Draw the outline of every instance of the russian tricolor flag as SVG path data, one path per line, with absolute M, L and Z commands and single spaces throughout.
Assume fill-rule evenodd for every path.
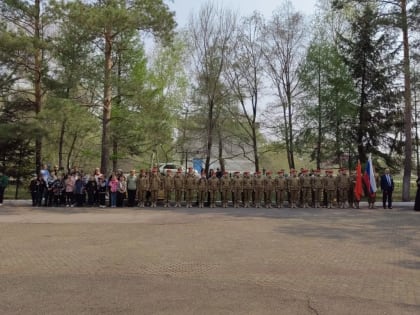
M 374 197 L 376 194 L 377 188 L 376 183 L 373 166 L 371 156 L 370 154 L 367 162 L 363 179 L 367 189 L 367 191 L 370 196 L 370 197 Z

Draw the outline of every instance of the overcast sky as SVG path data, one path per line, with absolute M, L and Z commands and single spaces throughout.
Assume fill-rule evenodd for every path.
M 254 11 L 260 11 L 266 18 L 270 17 L 272 12 L 282 4 L 284 0 L 223 0 L 225 1 L 218 0 L 214 0 L 215 3 L 223 7 L 230 8 L 238 12 L 240 16 L 250 15 Z M 176 12 L 176 19 L 179 26 L 181 27 L 185 26 L 191 13 L 197 12 L 200 7 L 209 0 L 168 0 L 165 2 L 169 5 L 170 9 Z M 292 2 L 295 9 L 308 15 L 312 15 L 314 12 L 315 4 L 318 0 L 296 0 Z

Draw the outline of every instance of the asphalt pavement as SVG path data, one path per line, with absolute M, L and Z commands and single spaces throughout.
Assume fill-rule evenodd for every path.
M 420 212 L 412 211 L 413 203 L 394 203 L 393 209 L 383 209 L 378 202 L 374 210 L 362 203 L 361 209 L 332 209 L 174 208 L 33 208 L 25 201 L 6 200 L 0 211 L 0 314 L 262 314 L 420 314 Z

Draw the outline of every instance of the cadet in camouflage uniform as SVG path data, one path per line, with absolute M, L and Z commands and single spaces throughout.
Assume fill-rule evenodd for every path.
M 226 208 L 228 204 L 228 200 L 230 189 L 230 182 L 231 180 L 228 173 L 225 171 L 223 175 L 220 179 L 220 186 L 222 202 L 222 207 L 225 208 Z
M 170 205 L 170 201 L 171 195 L 174 189 L 174 178 L 170 169 L 168 170 L 167 171 L 166 175 L 163 179 L 164 199 L 164 207 L 169 207 Z
M 318 168 L 315 172 L 314 176 L 311 177 L 312 184 L 312 188 L 314 195 L 314 207 L 316 208 L 320 208 L 321 206 L 321 199 L 323 194 L 324 186 L 323 179 L 320 175 L 320 171 Z
M 243 203 L 245 208 L 248 208 L 252 199 L 253 184 L 253 180 L 251 177 L 249 172 L 247 170 L 244 174 L 242 181 L 243 181 Z
M 326 196 L 327 208 L 332 208 L 333 206 L 333 200 L 336 195 L 337 189 L 336 184 L 336 180 L 333 176 L 333 172 L 332 169 L 327 171 L 327 175 L 328 176 L 324 177 L 324 188 L 326 192 Z
M 175 199 L 175 207 L 181 207 L 182 196 L 184 187 L 184 176 L 182 173 L 182 169 L 178 169 L 177 172 L 174 177 L 174 181 Z
M 300 184 L 300 180 L 298 176 L 297 178 L 296 170 L 291 168 L 290 175 L 287 180 L 287 188 L 290 194 L 290 207 L 292 208 L 296 208 L 297 206 L 297 202 L 299 198 Z
M 307 169 L 302 170 L 302 174 L 299 179 L 300 179 L 300 184 L 302 195 L 302 207 L 304 208 L 308 208 L 310 203 L 312 199 L 312 187 L 311 178 L 308 173 Z
M 338 198 L 339 207 L 342 208 L 347 208 L 348 204 L 348 194 L 351 182 L 351 180 L 347 174 L 346 168 L 342 168 L 339 175 L 337 175 L 336 180 L 337 180 Z
M 240 172 L 235 172 L 234 175 L 233 179 L 231 181 L 231 187 L 233 203 L 234 208 L 239 208 L 241 200 L 242 193 L 243 189 L 242 184 L 242 179 L 240 176 Z
M 161 187 L 161 181 L 160 174 L 158 174 L 157 168 L 153 168 L 152 173 L 149 184 L 150 184 L 151 202 L 151 207 L 156 207 L 157 205 L 158 194 L 159 190 Z
M 215 175 L 217 175 L 216 172 L 213 172 L 211 177 L 208 180 L 208 186 L 210 198 L 210 206 L 211 208 L 215 208 L 216 202 L 217 194 L 220 189 L 220 185 L 219 178 Z
M 280 170 L 279 172 L 278 170 L 278 176 L 276 177 L 274 185 L 275 185 L 276 202 L 276 206 L 279 208 L 283 207 L 284 205 L 284 193 L 286 189 L 286 179 L 284 176 L 284 170 Z
M 185 200 L 186 198 L 186 202 L 187 208 L 191 208 L 192 206 L 192 200 L 197 187 L 197 180 L 194 173 L 192 168 L 190 167 L 187 175 L 185 176 L 184 181 L 184 187 L 186 195 Z
M 266 174 L 265 178 L 263 179 L 264 193 L 264 204 L 266 208 L 272 208 L 272 193 L 274 189 L 274 180 L 271 175 L 272 173 L 271 171 L 267 171 Z
M 352 171 L 350 175 L 349 174 L 350 180 L 350 185 L 348 193 L 348 197 L 349 203 L 350 208 L 358 208 L 359 206 L 359 201 L 361 200 L 356 200 L 354 189 L 355 189 L 356 179 L 356 170 Z
M 262 179 L 261 172 L 259 171 L 255 173 L 256 177 L 255 175 L 253 182 L 253 186 L 255 197 L 255 206 L 256 208 L 260 208 L 261 206 L 261 200 L 263 196 L 264 188 L 263 177 Z
M 142 169 L 140 172 L 140 174 L 137 179 L 137 192 L 138 206 L 140 207 L 144 207 L 147 200 L 147 193 L 149 189 L 150 184 L 149 182 L 149 178 L 145 171 Z
M 203 173 L 200 178 L 197 182 L 197 186 L 198 204 L 199 208 L 203 208 L 204 206 L 204 202 L 207 196 L 208 192 L 208 185 L 205 173 Z

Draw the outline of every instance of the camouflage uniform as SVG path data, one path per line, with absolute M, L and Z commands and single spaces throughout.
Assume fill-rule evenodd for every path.
M 325 177 L 324 178 L 324 188 L 326 192 L 326 196 L 327 208 L 332 208 L 333 206 L 333 202 L 334 198 L 336 195 L 337 188 L 336 187 L 336 180 L 333 176 L 333 174 L 332 170 L 328 170 L 327 174 L 329 174 Z
M 315 175 L 311 177 L 312 184 L 312 188 L 314 195 L 314 207 L 316 208 L 320 208 L 320 203 L 324 188 L 323 178 L 320 175 L 320 170 L 316 170 L 315 173 Z
M 233 204 L 234 208 L 239 208 L 239 206 L 241 199 L 241 195 L 243 190 L 242 183 L 242 179 L 239 172 L 235 172 L 234 178 L 231 181 L 231 188 L 233 199 Z
M 257 171 L 259 172 L 256 172 L 253 182 L 253 187 L 255 195 L 255 206 L 256 208 L 260 208 L 261 204 L 261 200 L 263 195 L 264 188 L 264 184 L 263 179 L 261 176 L 261 172 Z
M 267 173 L 266 171 L 266 176 L 263 180 L 264 190 L 264 204 L 266 208 L 272 208 L 272 193 L 274 189 L 274 180 L 271 176 L 271 172 L 269 170 Z
M 276 179 L 275 180 L 275 185 L 276 201 L 276 205 L 279 209 L 280 208 L 284 206 L 284 193 L 286 189 L 287 184 L 286 183 L 286 179 L 284 176 L 284 170 L 282 170 L 278 172 L 278 175 Z
M 150 179 L 150 183 L 151 203 L 151 207 L 156 207 L 157 205 L 158 194 L 159 190 L 161 187 L 161 180 L 160 176 L 157 171 L 157 169 L 153 169 L 151 178 Z
M 351 180 L 347 174 L 346 170 L 345 169 L 341 169 L 341 174 L 339 174 L 336 178 L 337 182 L 338 196 L 339 207 L 342 208 L 347 208 L 348 206 L 348 194 L 351 182 Z
M 217 193 L 220 189 L 220 184 L 219 179 L 216 175 L 214 172 L 208 181 L 208 187 L 210 195 L 210 206 L 211 208 L 215 208 L 216 203 Z
M 182 170 L 178 170 L 175 176 L 174 175 L 174 179 L 175 199 L 175 207 L 181 207 L 182 193 L 183 193 L 184 185 L 184 177 L 182 173 Z
M 203 208 L 204 206 L 204 202 L 207 196 L 208 190 L 208 185 L 207 180 L 205 176 L 205 174 L 203 174 L 199 180 L 197 182 L 197 188 L 198 200 L 198 204 L 199 208 Z
M 186 202 L 187 208 L 191 208 L 192 206 L 192 201 L 196 188 L 197 180 L 194 173 L 193 172 L 192 168 L 190 168 L 188 174 L 185 176 L 184 181 L 184 187 L 186 195 Z
M 231 180 L 228 173 L 226 172 L 224 172 L 224 173 L 220 180 L 220 187 L 222 198 L 222 207 L 225 208 L 227 207 L 229 194 L 230 188 L 230 182 Z
M 359 201 L 361 200 L 356 200 L 354 189 L 355 189 L 356 181 L 356 171 L 352 171 L 349 177 L 350 177 L 350 185 L 348 193 L 348 197 L 349 203 L 350 208 L 359 208 Z
M 290 177 L 288 177 L 287 182 L 287 188 L 290 194 L 290 207 L 292 208 L 296 208 L 297 206 L 297 202 L 299 197 L 300 185 L 300 179 L 301 178 L 297 177 L 296 170 L 292 169 Z
M 144 207 L 147 200 L 147 193 L 149 190 L 150 182 L 149 184 L 149 179 L 148 175 L 143 171 L 145 170 L 141 170 L 139 177 L 138 175 L 137 184 L 137 192 L 138 206 L 140 207 Z
M 305 169 L 299 179 L 300 179 L 300 184 L 302 195 L 302 207 L 304 208 L 308 208 L 312 198 L 311 199 L 312 195 L 311 196 L 312 191 L 311 178 L 308 173 L 308 170 Z
M 170 205 L 170 201 L 171 195 L 174 189 L 174 178 L 172 175 L 171 170 L 167 170 L 167 173 L 163 180 L 164 198 L 164 207 L 169 207 Z
M 243 182 L 243 204 L 245 208 L 248 208 L 252 199 L 253 181 L 253 180 L 250 176 L 249 172 L 245 172 L 242 180 Z

